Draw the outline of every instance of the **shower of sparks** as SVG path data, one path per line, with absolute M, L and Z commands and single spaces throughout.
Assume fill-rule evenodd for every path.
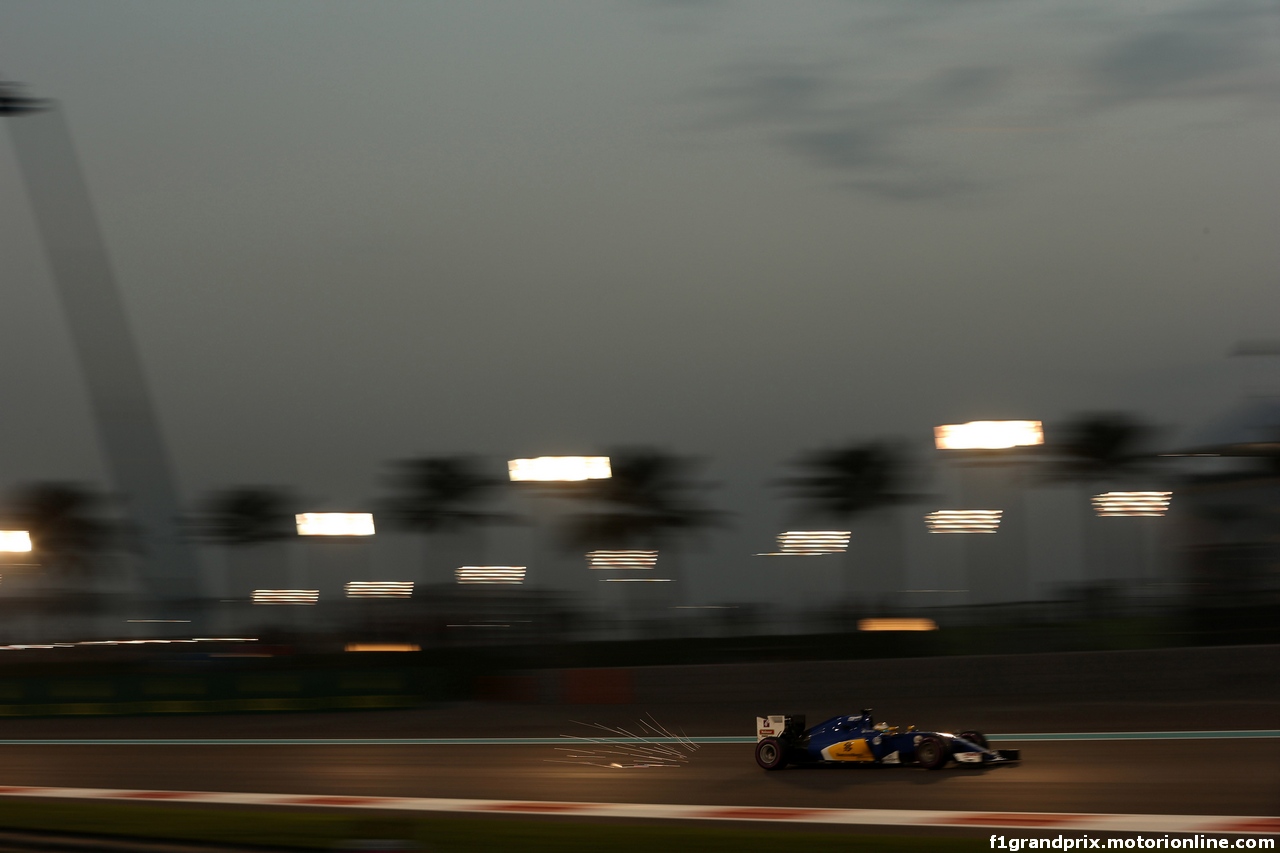
M 603 733 L 595 736 L 562 735 L 570 745 L 556 748 L 563 756 L 545 761 L 617 769 L 664 767 L 676 767 L 688 763 L 690 754 L 700 748 L 682 732 L 675 734 L 659 723 L 649 714 L 646 719 L 639 719 L 636 733 L 620 727 L 615 728 L 596 723 L 572 722 Z

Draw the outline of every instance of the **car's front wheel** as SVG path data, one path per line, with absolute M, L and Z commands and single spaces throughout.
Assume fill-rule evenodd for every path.
M 959 733 L 959 737 L 984 749 L 989 749 L 989 744 L 986 737 L 982 733 L 975 731 L 964 731 Z
M 925 769 L 932 770 L 941 768 L 949 759 L 948 751 L 942 739 L 935 736 L 930 735 L 922 737 L 915 749 L 915 757 L 918 764 Z
M 759 741 L 756 746 L 755 757 L 759 766 L 766 770 L 776 770 L 784 768 L 786 763 L 786 749 L 777 738 L 769 737 Z

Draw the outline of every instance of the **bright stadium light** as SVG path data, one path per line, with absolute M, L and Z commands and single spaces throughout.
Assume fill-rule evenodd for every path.
M 934 620 L 925 618 L 867 618 L 858 621 L 858 630 L 863 632 L 878 631 L 935 631 L 939 628 Z
M 10 552 L 19 553 L 32 551 L 32 545 L 29 532 L 25 530 L 0 530 L 0 552 Z
M 456 583 L 461 584 L 523 584 L 526 572 L 526 567 L 518 566 L 466 566 L 455 569 Z
M 1172 491 L 1138 491 L 1136 492 L 1109 492 L 1093 496 L 1092 503 L 1098 517 L 1162 517 L 1166 515 L 1171 499 Z
M 937 449 L 948 450 L 1005 449 L 1016 447 L 1042 445 L 1044 441 L 1042 421 L 976 421 L 960 424 L 942 425 L 935 427 L 935 441 Z
M 995 534 L 1002 518 L 1002 510 L 939 510 L 925 516 L 925 521 L 930 533 L 983 534 Z
M 586 554 L 590 569 L 653 569 L 657 563 L 658 552 L 645 550 L 596 550 Z
M 252 592 L 252 602 L 256 605 L 313 605 L 318 602 L 319 590 L 286 589 L 259 589 Z
M 568 456 L 566 457 L 541 457 L 526 459 L 512 459 L 508 463 L 510 481 L 555 482 L 606 479 L 611 478 L 610 457 L 592 457 Z
M 344 590 L 348 598 L 411 598 L 414 588 L 414 581 L 352 581 L 344 584 Z
M 779 551 L 762 553 L 756 556 L 818 556 L 846 552 L 850 537 L 850 531 L 834 531 L 788 531 L 778 535 Z
M 305 536 L 371 536 L 375 534 L 374 520 L 372 513 L 347 513 L 328 512 L 324 513 L 302 513 L 296 515 L 297 534 Z

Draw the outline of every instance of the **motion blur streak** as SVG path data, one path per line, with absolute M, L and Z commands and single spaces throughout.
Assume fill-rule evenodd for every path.
M 867 618 L 858 621 L 858 631 L 934 631 L 939 629 L 934 620 L 926 618 Z
M 940 510 L 924 516 L 930 533 L 949 533 L 968 534 L 973 533 L 992 534 L 996 533 L 1002 517 L 1002 510 Z
M 420 646 L 416 644 L 396 643 L 348 643 L 345 647 L 345 651 L 350 652 L 415 652 L 420 651 Z
M 317 603 L 319 596 L 319 590 L 283 589 L 259 589 L 252 592 L 252 600 L 253 604 L 276 605 L 312 605 Z
M 39 650 L 58 648 L 74 648 L 76 644 L 66 643 L 55 643 L 53 644 L 20 644 L 0 645 L 0 650 L 26 650 L 41 649 Z
M 570 456 L 566 457 L 543 457 L 509 460 L 508 465 L 510 481 L 554 482 L 559 481 L 578 481 L 594 479 L 607 479 L 612 476 L 609 457 L 587 457 Z
M 411 581 L 350 581 L 344 587 L 347 598 L 408 598 L 412 596 L 415 584 Z
M 526 567 L 512 566 L 465 566 L 455 570 L 456 579 L 458 584 L 523 584 L 526 571 Z
M 0 552 L 13 552 L 17 553 L 30 552 L 32 548 L 29 532 L 25 530 L 1 530 L 0 535 Z
M 189 643 L 229 643 L 257 642 L 257 638 L 237 637 L 197 637 L 193 638 L 113 639 L 70 642 L 14 644 L 0 645 L 0 650 L 26 650 L 86 647 L 103 647 L 118 646 L 180 644 Z
M 657 561 L 658 551 L 634 550 L 597 550 L 590 552 L 586 555 L 591 569 L 650 569 L 654 567 Z
M 975 421 L 966 423 L 935 426 L 935 441 L 937 449 L 950 450 L 983 449 L 1007 449 L 1015 447 L 1040 445 L 1044 443 L 1042 421 Z
M 818 555 L 844 552 L 847 548 L 851 533 L 847 531 L 788 531 L 778 535 L 780 552 L 790 555 Z
M 297 531 L 299 535 L 310 536 L 373 536 L 375 532 L 373 516 L 369 513 L 303 513 L 296 516 Z
M 1093 496 L 1092 501 L 1097 517 L 1162 517 L 1166 515 L 1171 499 L 1172 491 L 1137 491 L 1135 492 L 1109 492 Z

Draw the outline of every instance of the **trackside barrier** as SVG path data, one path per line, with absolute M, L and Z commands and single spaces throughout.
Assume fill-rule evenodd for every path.
M 319 668 L 310 670 L 231 670 L 201 673 L 159 674 L 106 673 L 98 676 L 85 675 L 6 677 L 0 685 L 0 717 L 39 716 L 80 716 L 146 714 L 183 714 L 395 708 L 410 707 L 444 692 L 443 680 L 430 670 L 391 669 L 333 670 Z
M 636 700 L 634 670 L 626 668 L 563 669 L 560 673 L 562 701 L 567 704 L 633 704 Z
M 1280 645 L 1248 646 L 894 659 L 795 663 L 734 664 L 722 666 L 639 667 L 633 672 L 637 701 L 647 704 L 713 702 L 776 702 L 777 685 L 784 685 L 791 703 L 818 704 L 847 699 L 851 685 L 857 685 L 859 695 L 884 696 L 901 700 L 974 699 L 1015 701 L 1058 700 L 1068 696 L 1095 701 L 1183 701 L 1210 696 L 1216 700 L 1280 700 Z
M 847 700 L 851 685 L 868 701 L 890 696 L 896 700 L 975 699 L 1016 701 L 1059 700 L 1067 696 L 1099 701 L 1189 700 L 1206 696 L 1219 700 L 1280 700 L 1280 645 L 1257 645 L 1141 650 L 802 662 L 774 662 L 525 671 L 520 694 L 509 693 L 505 700 L 557 704 L 621 704 L 664 705 L 710 703 L 770 704 L 777 701 L 778 685 L 784 685 L 789 702 L 798 706 L 837 703 Z

